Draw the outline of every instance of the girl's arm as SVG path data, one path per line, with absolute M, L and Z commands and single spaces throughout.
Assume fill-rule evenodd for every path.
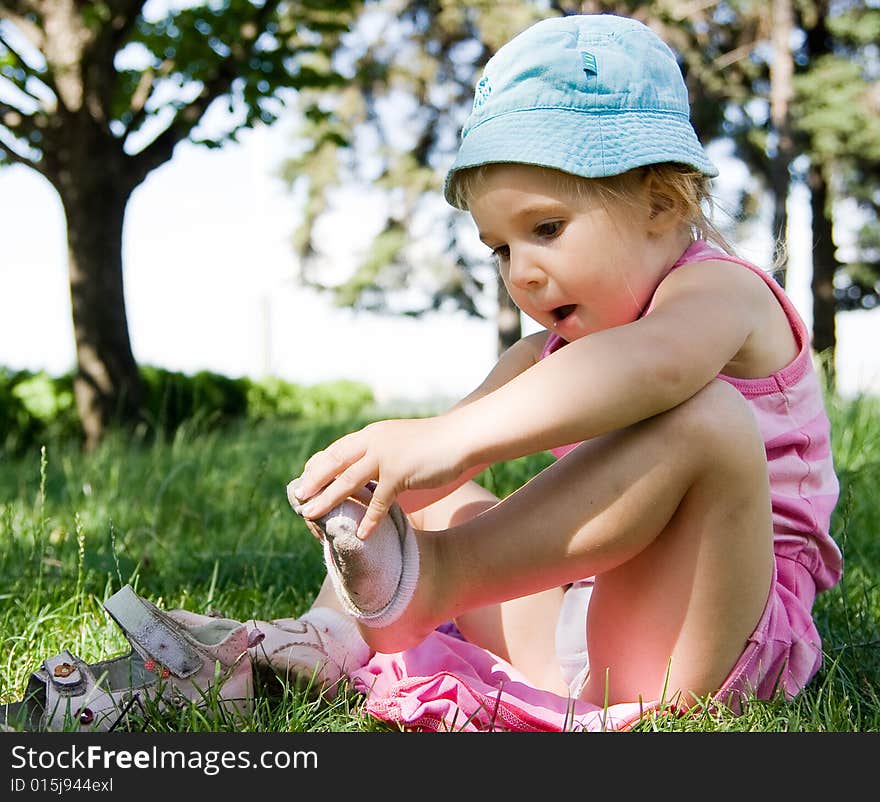
M 462 408 L 493 392 L 537 363 L 548 336 L 548 332 L 542 331 L 520 339 L 500 356 L 497 363 L 477 388 L 454 405 L 445 415 Z M 398 496 L 397 500 L 404 512 L 412 512 L 422 508 L 444 497 L 482 472 L 490 463 L 479 463 L 469 467 L 453 482 L 437 488 L 420 489 L 404 491 Z
M 304 504 L 302 515 L 317 519 L 371 479 L 378 483 L 358 531 L 368 537 L 399 495 L 430 490 L 437 499 L 489 464 L 590 438 L 632 424 L 684 402 L 718 375 L 726 364 L 760 340 L 765 328 L 758 324 L 772 300 L 777 314 L 782 312 L 761 278 L 731 263 L 719 262 L 680 267 L 664 281 L 656 293 L 654 311 L 633 323 L 585 336 L 541 361 L 527 346 L 504 362 L 478 390 L 448 412 L 432 418 L 380 421 L 343 437 L 312 457 L 291 490 Z
M 655 305 L 651 313 L 629 324 L 592 334 L 572 342 L 488 394 L 448 413 L 452 440 L 468 448 L 460 458 L 465 465 L 492 463 L 587 439 L 636 423 L 682 403 L 711 381 L 741 351 L 757 327 L 758 311 L 767 307 L 766 287 L 761 279 L 729 262 L 682 266 L 663 281 L 655 297 Z

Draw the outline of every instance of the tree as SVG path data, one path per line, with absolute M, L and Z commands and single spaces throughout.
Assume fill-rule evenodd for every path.
M 111 422 L 135 422 L 140 416 L 143 388 L 130 344 L 123 292 L 121 240 L 126 202 L 148 173 L 171 159 L 176 144 L 186 140 L 214 148 L 232 139 L 245 127 L 275 121 L 292 90 L 338 83 L 328 55 L 350 23 L 360 3 L 351 0 L 217 0 L 158 12 L 144 0 L 0 0 L 0 164 L 23 164 L 38 170 L 58 190 L 67 220 L 71 298 L 77 361 L 75 392 L 87 448 L 94 448 Z M 225 103 L 229 114 L 218 132 L 202 124 L 215 103 Z
M 707 69 L 704 13 L 691 20 L 667 3 L 620 0 L 609 2 L 490 2 L 486 0 L 389 0 L 366 6 L 347 44 L 349 84 L 341 94 L 333 90 L 302 95 L 307 106 L 302 152 L 289 163 L 295 180 L 308 182 L 308 211 L 294 240 L 302 261 L 302 280 L 332 294 L 338 304 L 362 309 L 418 315 L 442 308 L 463 310 L 472 315 L 496 318 L 499 353 L 521 336 L 520 316 L 485 255 L 469 246 L 469 224 L 440 198 L 442 179 L 457 150 L 457 134 L 472 104 L 473 87 L 485 62 L 503 43 L 538 19 L 553 15 L 606 12 L 627 14 L 655 27 L 661 36 L 688 51 L 684 64 L 695 109 L 695 125 L 707 140 L 721 133 L 725 106 L 717 99 L 743 83 L 719 78 L 715 70 Z M 350 182 L 380 193 L 387 209 L 384 224 L 350 276 L 329 281 L 316 239 L 317 223 L 331 205 L 332 189 Z M 724 53 L 738 45 L 729 43 L 738 30 L 716 26 L 710 30 L 715 50 Z M 413 298 L 412 287 L 422 290 Z
M 792 39 L 794 32 L 794 15 L 792 0 L 771 0 L 772 53 L 770 67 L 770 123 L 773 136 L 773 148 L 770 171 L 770 184 L 774 207 L 773 221 L 771 231 L 777 245 L 773 255 L 777 281 L 782 287 L 786 286 L 786 270 L 784 261 L 780 256 L 786 253 L 784 245 L 788 229 L 788 218 L 787 207 L 791 184 L 790 170 L 794 155 L 794 142 L 792 132 L 790 108 L 794 92 L 794 56 L 792 50 Z
M 289 163 L 293 178 L 307 182 L 307 213 L 295 238 L 305 283 L 330 293 L 338 304 L 362 309 L 418 316 L 441 309 L 456 309 L 481 318 L 496 314 L 500 351 L 512 344 L 521 334 L 519 315 L 483 253 L 467 243 L 472 232 L 464 215 L 447 207 L 440 194 L 443 177 L 454 156 L 460 128 L 471 105 L 476 77 L 492 53 L 505 41 L 547 12 L 540 4 L 481 0 L 387 0 L 365 6 L 344 51 L 348 62 L 346 90 L 305 93 L 307 126 L 302 130 L 303 152 Z M 316 238 L 316 224 L 331 206 L 332 189 L 352 183 L 376 193 L 385 217 L 373 241 L 349 277 L 328 281 Z
M 835 311 L 877 307 L 880 288 L 880 84 L 876 64 L 876 43 L 880 37 L 880 10 L 855 2 L 831 3 L 820 0 L 804 8 L 801 15 L 809 64 L 796 78 L 795 115 L 796 131 L 805 144 L 804 149 L 809 158 L 804 177 L 811 191 L 813 257 L 813 347 L 825 357 L 828 381 L 834 387 L 836 338 Z M 847 249 L 846 236 L 847 228 L 852 241 Z

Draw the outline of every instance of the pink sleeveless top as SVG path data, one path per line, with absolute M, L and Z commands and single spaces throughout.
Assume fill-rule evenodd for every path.
M 684 264 L 712 260 L 723 260 L 740 264 L 761 276 L 773 292 L 786 314 L 798 347 L 798 354 L 787 366 L 765 378 L 743 379 L 719 374 L 718 378 L 728 382 L 740 392 L 754 412 L 765 444 L 770 479 L 775 553 L 802 564 L 814 579 L 817 591 L 828 589 L 840 580 L 842 569 L 841 552 L 829 533 L 831 515 L 838 499 L 839 487 L 833 464 L 830 442 L 830 427 L 819 382 L 813 366 L 808 330 L 785 292 L 769 275 L 756 266 L 727 254 L 702 241 L 696 241 L 687 248 L 671 270 Z M 552 332 L 541 354 L 542 359 L 565 345 L 565 341 Z M 553 449 L 554 455 L 559 458 L 579 444 L 573 444 Z M 652 301 L 643 314 L 649 314 L 654 305 Z

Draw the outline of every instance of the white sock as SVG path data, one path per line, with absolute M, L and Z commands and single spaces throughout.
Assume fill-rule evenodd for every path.
M 354 620 L 347 615 L 327 607 L 313 607 L 300 617 L 301 620 L 307 621 L 316 627 L 324 641 L 324 645 L 329 657 L 347 672 L 363 667 L 374 653 L 363 638 Z
M 328 573 L 341 604 L 346 611 L 364 625 L 375 628 L 387 626 L 399 618 L 414 595 L 419 573 L 419 552 L 415 536 L 404 514 L 397 505 L 393 505 L 389 513 L 366 540 L 359 539 L 355 533 L 365 512 L 365 505 L 349 498 L 319 521 L 324 532 L 323 547 Z

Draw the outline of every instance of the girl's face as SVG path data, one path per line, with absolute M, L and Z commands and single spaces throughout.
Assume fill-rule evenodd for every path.
M 470 203 L 470 211 L 483 242 L 492 249 L 502 278 L 513 301 L 529 317 L 569 342 L 591 333 L 632 322 L 643 312 L 663 276 L 688 244 L 677 227 L 670 233 L 659 235 L 652 224 L 648 203 L 620 204 L 608 209 L 594 199 L 573 197 L 559 189 L 552 172 L 529 165 L 500 164 L 490 169 Z

